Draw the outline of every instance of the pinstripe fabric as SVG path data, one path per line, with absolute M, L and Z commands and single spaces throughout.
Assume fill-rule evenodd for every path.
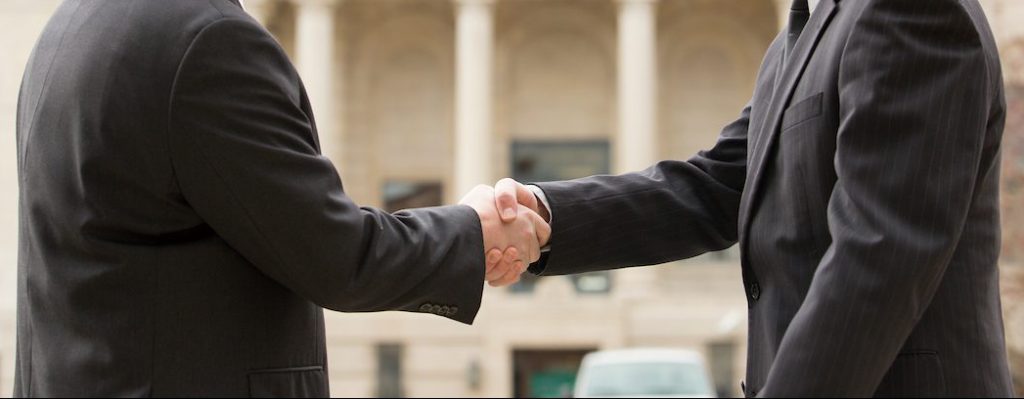
M 744 277 L 750 308 L 746 394 L 765 396 L 1011 396 L 998 291 L 999 216 L 998 211 L 998 164 L 1005 108 L 997 51 L 982 10 L 976 1 L 935 0 L 927 1 L 823 0 L 815 11 L 789 57 L 782 59 L 785 36 L 780 36 L 768 51 L 758 77 L 754 97 L 735 122 L 725 127 L 716 146 L 686 161 L 666 161 L 638 173 L 541 184 L 556 216 L 551 251 L 532 271 L 543 274 L 563 274 L 665 262 L 741 243 Z

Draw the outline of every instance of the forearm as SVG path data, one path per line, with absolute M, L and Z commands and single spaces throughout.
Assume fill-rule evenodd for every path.
M 251 20 L 223 20 L 212 23 L 198 35 L 183 59 L 170 107 L 168 140 L 176 181 L 184 202 L 229 245 L 263 273 L 299 295 L 322 306 L 347 311 L 405 310 L 440 313 L 434 306 L 449 308 L 444 315 L 467 323 L 472 320 L 478 307 L 484 278 L 484 266 L 480 221 L 473 209 L 462 207 L 435 208 L 390 214 L 372 209 L 361 209 L 344 193 L 340 178 L 332 163 L 319 153 L 313 121 L 297 99 L 302 91 L 300 79 L 275 41 Z M 456 314 L 449 314 L 452 306 L 460 308 Z
M 551 209 L 552 225 L 551 250 L 543 261 L 531 268 L 532 272 L 545 275 L 568 274 L 663 263 L 729 247 L 737 241 L 736 225 L 740 191 L 713 178 L 693 162 L 665 161 L 641 172 L 615 176 L 596 176 L 572 181 L 537 184 L 543 190 Z
M 338 261 L 336 267 L 348 270 L 348 275 L 338 279 L 341 283 L 322 288 L 326 296 L 320 305 L 334 310 L 355 312 L 389 310 L 423 311 L 423 304 L 437 305 L 449 309 L 450 314 L 440 314 L 467 323 L 472 321 L 478 309 L 484 281 L 483 239 L 478 216 L 472 208 L 463 205 L 409 210 L 391 214 L 368 208 L 362 210 L 367 223 L 361 252 L 349 254 L 352 258 Z

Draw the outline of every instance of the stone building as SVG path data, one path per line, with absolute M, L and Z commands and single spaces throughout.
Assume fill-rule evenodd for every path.
M 763 53 L 788 16 L 789 0 L 245 0 L 248 10 L 273 33 L 298 66 L 313 102 L 324 148 L 339 169 L 348 192 L 359 204 L 392 209 L 454 202 L 476 183 L 491 183 L 504 176 L 536 181 L 639 170 L 661 159 L 683 159 L 712 144 L 723 125 L 733 119 L 748 100 Z M 735 249 L 651 268 L 579 276 L 529 279 L 509 289 L 487 289 L 478 322 L 470 328 L 431 316 L 396 313 L 327 315 L 331 386 L 333 396 L 555 396 L 566 393 L 581 355 L 595 349 L 642 346 L 695 348 L 707 354 L 721 394 L 736 395 L 743 374 L 746 308 Z M 0 266 L 0 326 L 0 394 L 10 394 L 13 365 L 17 196 L 13 128 L 18 83 L 35 38 L 58 0 L 4 0 L 0 5 L 0 124 L 10 132 L 0 149 Z M 1024 354 L 1024 276 L 1014 264 L 1024 261 L 1024 122 L 1024 89 L 1014 89 L 1004 164 L 1006 232 L 1007 326 L 1013 350 Z M 985 5 L 1003 51 L 1009 85 L 1024 87 L 1024 28 L 1014 22 L 1024 18 L 1024 2 L 985 0 Z

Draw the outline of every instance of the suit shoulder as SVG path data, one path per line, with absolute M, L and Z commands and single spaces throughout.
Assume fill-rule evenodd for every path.
M 841 2 L 851 26 L 851 34 L 865 33 L 874 34 L 881 40 L 888 40 L 900 37 L 914 41 L 916 45 L 945 44 L 980 48 L 985 43 L 985 34 L 988 30 L 987 22 L 977 2 L 964 0 L 934 0 L 924 1 L 902 0 L 868 0 L 860 1 L 849 0 Z
M 994 69 L 994 75 L 1001 75 L 1001 64 L 996 40 L 993 33 L 986 14 L 983 8 L 979 2 L 975 0 L 962 0 L 961 3 L 964 11 L 971 21 L 986 52 L 990 68 Z
M 125 8 L 119 12 L 110 12 L 109 15 L 127 14 L 126 21 L 110 21 L 130 24 L 134 35 L 144 42 L 172 44 L 170 51 L 181 50 L 180 46 L 189 42 L 210 25 L 225 19 L 237 20 L 257 27 L 261 26 L 240 7 L 227 0 L 191 0 L 189 1 L 145 1 L 133 2 L 128 6 L 110 2 L 96 2 L 94 7 Z
M 191 40 L 179 57 L 171 88 L 172 103 L 182 91 L 199 89 L 209 94 L 216 91 L 212 87 L 223 84 L 238 85 L 272 84 L 276 87 L 296 88 L 301 86 L 301 81 L 288 56 L 271 34 L 250 17 L 229 16 L 217 19 L 207 24 L 192 36 Z

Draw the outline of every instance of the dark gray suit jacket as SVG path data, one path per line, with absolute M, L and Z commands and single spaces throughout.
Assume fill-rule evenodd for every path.
M 67 0 L 61 4 L 42 35 L 27 67 L 18 106 L 17 141 L 21 189 L 16 396 L 324 396 L 328 394 L 323 307 L 341 311 L 399 310 L 434 313 L 469 324 L 476 316 L 483 285 L 483 248 L 478 216 L 470 207 L 442 207 L 389 214 L 356 206 L 345 194 L 335 168 L 320 153 L 313 117 L 299 76 L 276 41 L 234 2 L 227 0 Z
M 821 0 L 790 56 L 784 56 L 784 33 L 767 51 L 752 100 L 736 121 L 724 128 L 717 145 L 687 161 L 666 161 L 640 173 L 540 184 L 553 207 L 552 251 L 532 271 L 553 275 L 668 262 L 739 243 L 749 308 L 749 338 L 746 395 L 774 396 L 1011 395 L 999 293 L 1000 224 L 998 210 L 999 153 L 1005 107 L 998 54 L 985 17 L 977 1 L 933 0 Z

